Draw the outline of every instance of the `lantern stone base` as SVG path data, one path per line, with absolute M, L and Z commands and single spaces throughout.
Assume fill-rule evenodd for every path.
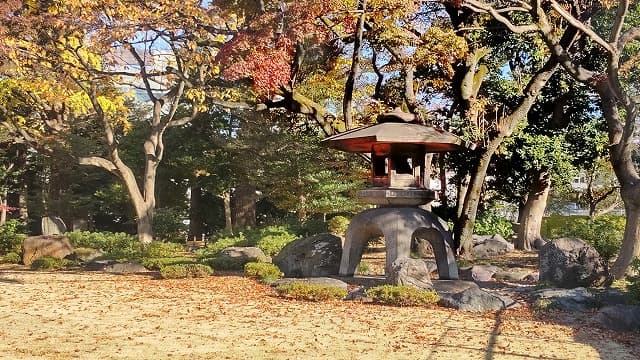
M 344 276 L 353 276 L 358 265 L 368 241 L 373 238 L 383 236 L 386 244 L 386 260 L 385 273 L 389 274 L 393 263 L 397 258 L 410 257 L 410 252 L 412 239 L 418 238 L 427 240 L 433 247 L 440 279 L 458 279 L 458 269 L 452 249 L 452 238 L 443 221 L 431 212 L 415 207 L 385 207 L 366 210 L 356 215 L 351 221 L 346 233 L 346 238 L 342 254 L 339 275 Z
M 435 192 L 428 189 L 405 189 L 383 188 L 371 188 L 369 189 L 361 190 L 357 191 L 356 196 L 360 201 L 365 203 L 382 206 L 417 206 L 429 203 L 430 202 L 435 199 Z

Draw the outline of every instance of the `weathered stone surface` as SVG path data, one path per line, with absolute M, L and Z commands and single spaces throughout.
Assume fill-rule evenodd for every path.
M 84 267 L 85 270 L 92 271 L 104 271 L 105 268 L 110 265 L 118 263 L 114 260 L 94 260 L 96 261 L 91 261 L 87 263 Z
M 255 262 L 271 262 L 271 258 L 265 255 L 261 249 L 257 247 L 229 247 L 224 249 L 218 254 L 217 258 L 236 262 L 240 263 Z
M 54 236 L 36 236 L 28 237 L 23 241 L 22 248 L 22 262 L 26 265 L 31 265 L 31 263 L 37 259 L 44 257 L 51 257 L 61 259 L 74 252 L 74 248 L 68 238 L 64 236 L 56 235 Z
M 435 259 L 422 259 L 425 263 L 430 273 L 437 271 L 437 263 Z
M 121 274 L 128 274 L 144 272 L 148 271 L 144 266 L 136 262 L 132 261 L 121 263 L 113 263 L 105 266 L 102 271 L 110 273 Z
M 602 259 L 594 248 L 580 239 L 574 238 L 559 238 L 548 243 L 539 251 L 540 282 L 546 284 L 558 287 L 568 288 L 596 286 L 602 284 L 606 278 L 606 270 Z
M 396 285 L 411 286 L 422 290 L 431 289 L 432 287 L 432 283 L 430 279 L 430 273 L 426 264 L 422 259 L 400 258 L 393 262 L 391 270 L 386 276 L 387 279 L 391 284 Z
M 439 218 L 432 213 L 423 209 L 415 207 L 382 207 L 384 208 L 368 209 L 358 214 L 352 218 L 346 233 L 339 274 L 343 276 L 353 276 L 362 256 L 365 247 L 370 240 L 379 237 L 384 237 L 386 256 L 385 273 L 389 272 L 394 261 L 400 258 L 410 257 L 412 239 L 422 239 L 428 241 L 431 245 L 437 264 L 440 279 L 458 279 L 458 270 L 452 248 L 453 240 L 447 228 Z
M 604 289 L 595 293 L 597 303 L 601 306 L 622 305 L 627 304 L 628 298 L 627 293 L 617 289 Z
M 310 277 L 306 278 L 284 278 L 279 280 L 272 284 L 273 288 L 281 285 L 285 285 L 293 283 L 302 283 L 315 285 L 327 287 L 336 287 L 344 290 L 348 290 L 348 284 L 340 280 L 332 278 L 326 277 Z
M 60 217 L 52 216 L 45 216 L 47 217 L 42 217 L 41 222 L 41 231 L 43 236 L 59 235 L 63 234 L 67 231 L 67 227 L 63 221 Z
M 530 269 L 522 268 L 510 268 L 502 270 L 495 272 L 495 278 L 498 279 L 510 281 L 523 281 L 529 277 L 533 278 L 536 271 Z
M 536 238 L 533 243 L 532 245 L 533 249 L 539 250 L 546 245 L 547 241 L 541 238 Z
M 465 311 L 488 311 L 506 309 L 520 306 L 516 301 L 508 297 L 495 294 L 479 288 L 477 284 L 467 281 L 433 280 L 433 287 L 439 295 L 441 299 L 439 303 L 442 306 Z
M 580 287 L 572 289 L 560 289 L 556 288 L 539 290 L 532 293 L 532 299 L 540 306 L 554 308 L 570 312 L 583 312 L 598 306 L 598 303 L 594 294 L 585 288 Z
M 490 238 L 479 244 L 474 246 L 471 251 L 472 255 L 476 258 L 487 258 L 500 255 L 506 253 L 510 252 L 514 250 L 514 245 L 506 240 L 501 236 L 499 234 L 495 234 Z
M 488 240 L 492 238 L 492 236 L 490 235 L 483 235 L 473 234 L 472 238 L 472 242 L 473 246 L 483 244 Z
M 636 332 L 640 331 L 640 306 L 636 305 L 615 305 L 611 306 L 607 306 L 599 310 L 598 314 L 596 316 L 596 320 L 602 325 L 609 328 L 620 331 L 631 331 Z
M 496 266 L 490 265 L 474 265 L 471 269 L 471 276 L 472 280 L 477 281 L 490 281 L 496 272 L 500 270 L 500 268 Z
M 274 257 L 273 261 L 287 277 L 316 277 L 333 275 L 337 275 L 339 270 L 342 253 L 342 246 L 341 239 L 334 235 L 327 233 L 323 233 L 309 237 L 296 240 L 288 244 Z

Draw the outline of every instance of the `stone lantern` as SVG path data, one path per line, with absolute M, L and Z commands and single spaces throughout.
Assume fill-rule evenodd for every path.
M 440 279 L 458 279 L 458 271 L 452 249 L 453 241 L 444 221 L 432 213 L 419 207 L 428 203 L 435 199 L 434 192 L 429 187 L 429 180 L 425 174 L 425 157 L 427 153 L 436 153 L 463 150 L 465 146 L 464 141 L 452 133 L 417 123 L 413 114 L 396 111 L 378 116 L 378 124 L 364 127 L 338 134 L 323 140 L 327 146 L 344 151 L 358 153 L 368 153 L 371 157 L 370 187 L 359 191 L 355 194 L 359 200 L 377 206 L 377 208 L 365 210 L 353 218 L 347 230 L 340 269 L 340 276 L 353 276 L 368 241 L 373 238 L 383 236 L 386 244 L 386 274 L 390 274 L 393 262 L 400 258 L 409 257 L 412 239 L 419 238 L 429 241 L 433 247 Z

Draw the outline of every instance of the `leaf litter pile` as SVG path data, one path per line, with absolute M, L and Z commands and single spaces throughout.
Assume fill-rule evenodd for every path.
M 36 272 L 4 267 L 0 272 L 0 358 L 15 359 L 366 359 L 637 359 L 640 353 L 640 343 L 635 334 L 618 333 L 596 327 L 588 314 L 578 319 L 567 319 L 567 314 L 535 314 L 526 306 L 502 312 L 470 313 L 435 307 L 395 307 L 343 301 L 323 302 L 306 302 L 276 297 L 272 289 L 249 278 L 235 275 L 214 276 L 200 279 L 160 280 L 144 275 L 116 275 L 86 272 Z

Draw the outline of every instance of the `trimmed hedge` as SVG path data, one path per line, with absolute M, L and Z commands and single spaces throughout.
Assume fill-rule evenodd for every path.
M 45 257 L 34 260 L 31 264 L 31 270 L 58 270 L 77 265 L 74 262 L 68 259 L 60 259 L 49 257 Z
M 162 257 L 160 258 L 143 258 L 139 261 L 144 267 L 150 270 L 160 270 L 167 266 L 179 264 L 193 264 L 198 263 L 192 259 L 185 257 Z
M 301 300 L 316 301 L 339 300 L 345 298 L 347 294 L 346 290 L 337 287 L 333 287 L 297 282 L 286 284 L 275 287 L 278 294 L 285 297 Z
M 16 264 L 20 263 L 21 259 L 21 256 L 18 254 L 14 252 L 7 253 L 4 257 L 0 258 L 0 262 L 3 263 L 12 264 Z
M 434 290 L 422 290 L 409 286 L 383 285 L 371 288 L 365 291 L 365 295 L 373 299 L 374 302 L 391 305 L 400 306 L 420 306 L 436 304 L 440 299 L 439 295 Z
M 279 268 L 275 265 L 271 263 L 255 262 L 252 262 L 245 264 L 244 269 L 246 275 L 259 278 L 263 283 L 268 284 L 272 284 L 280 278 L 282 274 Z
M 165 266 L 160 270 L 160 274 L 163 279 L 173 279 L 194 278 L 205 277 L 209 276 L 213 274 L 213 270 L 208 266 L 201 264 L 177 264 Z

